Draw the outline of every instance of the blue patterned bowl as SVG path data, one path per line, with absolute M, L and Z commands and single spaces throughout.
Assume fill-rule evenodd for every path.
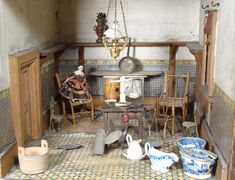
M 210 177 L 211 176 L 211 172 L 214 167 L 216 158 L 217 158 L 217 155 L 211 152 L 205 150 L 199 149 L 182 149 L 184 150 L 180 151 L 184 174 L 197 179 L 206 179 Z
M 178 141 L 177 142 L 179 150 L 180 151 L 186 148 L 187 149 L 204 149 L 206 144 L 206 141 L 200 138 L 194 137 L 185 137 L 178 139 Z

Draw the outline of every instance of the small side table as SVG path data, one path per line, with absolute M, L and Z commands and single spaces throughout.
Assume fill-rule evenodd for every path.
M 126 113 L 131 116 L 133 114 L 137 117 L 138 121 L 138 126 L 134 127 L 138 129 L 139 135 L 139 136 L 142 140 L 146 135 L 145 129 L 144 127 L 145 113 L 145 109 L 143 105 L 141 106 L 136 105 L 138 106 L 133 105 L 125 107 L 118 107 L 114 105 L 110 105 L 104 104 L 101 109 L 101 110 L 104 115 L 104 128 L 106 133 L 109 133 L 113 131 L 118 128 L 123 128 L 125 127 L 125 123 L 121 121 L 121 114 Z M 116 125 L 115 126 L 115 121 L 118 121 L 120 125 L 120 127 Z

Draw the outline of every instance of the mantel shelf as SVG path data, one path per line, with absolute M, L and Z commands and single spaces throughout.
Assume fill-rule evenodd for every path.
M 40 57 L 45 57 L 49 55 L 50 53 L 54 53 L 64 50 L 66 46 L 65 44 L 55 44 L 55 45 L 45 48 L 41 50 L 40 51 Z
M 164 41 L 160 42 L 131 42 L 131 46 L 136 47 L 148 47 L 165 46 L 186 46 L 187 43 L 194 43 L 194 41 Z M 103 47 L 105 46 L 101 43 L 89 42 L 71 42 L 73 43 L 68 43 L 68 46 L 71 47 Z
M 138 71 L 127 74 L 122 73 L 119 71 L 114 71 L 116 70 L 112 71 L 103 70 L 101 71 L 95 71 L 90 73 L 90 75 L 95 76 L 104 76 L 102 77 L 109 76 L 148 76 L 146 77 L 151 76 L 159 76 L 164 72 L 160 71 Z

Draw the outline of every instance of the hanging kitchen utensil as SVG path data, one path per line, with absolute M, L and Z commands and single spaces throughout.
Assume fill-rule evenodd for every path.
M 135 98 L 133 99 L 140 97 L 141 93 L 141 91 L 140 93 L 141 89 L 137 87 L 140 87 L 138 86 L 137 86 L 137 82 L 139 82 L 139 80 L 137 79 L 132 79 L 130 90 L 129 94 L 127 95 L 131 98 Z
M 127 51 L 127 56 L 122 58 L 119 62 L 119 68 L 122 73 L 127 74 L 132 73 L 135 69 L 136 66 L 135 59 L 129 56 L 131 43 L 131 38 L 129 38 L 128 50 Z

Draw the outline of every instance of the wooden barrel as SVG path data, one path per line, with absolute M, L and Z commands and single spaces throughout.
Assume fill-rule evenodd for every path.
M 117 78 L 113 77 L 107 77 L 109 78 L 105 78 L 105 98 L 108 99 L 113 99 L 118 100 L 120 95 L 120 83 L 118 82 L 113 82 L 111 83 L 112 80 L 119 80 L 119 78 L 115 77 Z

